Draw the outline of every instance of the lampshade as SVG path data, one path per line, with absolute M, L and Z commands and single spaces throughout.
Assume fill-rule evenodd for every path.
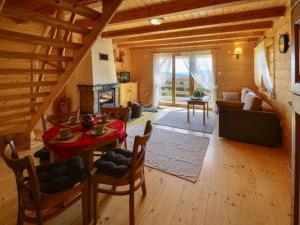
M 158 25 L 163 24 L 161 23 L 165 20 L 162 18 L 152 18 L 151 20 L 150 18 L 150 23 L 153 25 Z
M 243 49 L 240 47 L 236 47 L 234 51 L 234 54 L 237 55 L 242 55 L 243 53 Z

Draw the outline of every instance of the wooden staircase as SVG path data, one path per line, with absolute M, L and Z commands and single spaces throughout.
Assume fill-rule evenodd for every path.
M 102 5 L 101 13 L 89 7 L 78 0 L 33 0 L 27 1 L 33 4 L 43 4 L 47 6 L 48 12 L 44 13 L 39 12 L 15 4 L 11 4 L 10 0 L 0 0 L 0 16 L 9 18 L 10 20 L 21 21 L 20 24 L 25 23 L 29 21 L 42 27 L 42 33 L 37 35 L 20 28 L 10 29 L 0 25 L 0 132 L 0 136 L 19 133 L 28 133 L 32 131 L 43 114 L 66 85 L 72 74 L 101 33 L 116 11 L 122 0 L 105 0 L 99 1 Z M 93 23 L 91 27 L 82 27 L 75 24 L 76 18 L 83 17 L 92 19 Z M 19 45 L 30 46 L 17 51 L 12 50 L 10 48 L 4 49 L 5 43 L 9 46 Z M 80 42 L 72 40 L 75 35 Z

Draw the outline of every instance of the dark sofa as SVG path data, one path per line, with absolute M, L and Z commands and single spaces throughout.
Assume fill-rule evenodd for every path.
M 258 99 L 259 97 L 253 95 L 253 93 L 248 93 L 252 95 L 251 98 L 243 96 L 241 99 L 247 101 L 245 102 L 240 101 L 244 107 L 237 108 L 238 107 L 231 107 L 230 104 L 218 103 L 219 109 L 219 136 L 222 137 L 234 140 L 250 143 L 272 147 L 276 147 L 280 146 L 281 142 L 281 127 L 280 120 L 276 112 L 272 111 L 269 105 L 267 110 L 261 105 L 266 105 L 266 103 Z M 256 109 L 252 109 L 251 103 L 247 102 L 250 99 L 255 99 L 256 102 Z M 257 108 L 259 106 L 260 104 L 260 108 Z M 245 107 L 247 105 L 248 108 Z M 247 91 L 250 92 L 251 90 Z

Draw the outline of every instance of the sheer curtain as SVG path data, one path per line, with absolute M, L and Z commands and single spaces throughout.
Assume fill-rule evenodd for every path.
M 196 52 L 194 53 L 184 53 L 181 55 L 185 55 L 189 56 L 188 58 L 184 59 L 185 64 L 190 71 L 190 73 L 197 84 L 200 84 L 202 87 L 211 92 L 211 106 L 214 111 L 216 108 L 215 99 L 216 101 L 216 93 L 217 87 L 215 83 L 215 76 L 213 70 L 213 61 L 211 52 Z
M 264 41 L 262 41 L 255 47 L 254 52 L 254 76 L 255 82 L 258 88 L 261 89 L 261 80 L 263 80 L 265 86 L 270 96 L 273 92 L 273 84 L 271 78 L 266 56 L 265 45 Z
M 153 71 L 153 107 L 157 108 L 160 100 L 161 92 L 161 87 L 166 83 L 167 77 L 171 72 L 172 74 L 172 55 L 170 54 L 154 54 L 153 63 L 154 66 Z

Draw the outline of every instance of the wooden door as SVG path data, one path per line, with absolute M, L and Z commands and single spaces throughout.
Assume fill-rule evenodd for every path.
M 297 2 L 299 3 L 293 6 L 291 18 L 292 18 L 292 27 L 291 48 L 291 54 L 292 52 L 291 59 L 292 79 L 292 90 L 294 94 L 300 95 L 300 56 L 300 27 L 300 2 Z
M 299 213 L 300 205 L 300 183 L 299 185 L 300 177 L 300 66 L 300 8 L 300 4 L 298 0 L 298 4 L 294 5 L 292 11 L 292 46 L 291 53 L 292 81 L 293 103 L 293 118 L 292 131 L 293 135 L 292 140 L 292 210 L 291 225 L 300 225 L 300 211 Z

